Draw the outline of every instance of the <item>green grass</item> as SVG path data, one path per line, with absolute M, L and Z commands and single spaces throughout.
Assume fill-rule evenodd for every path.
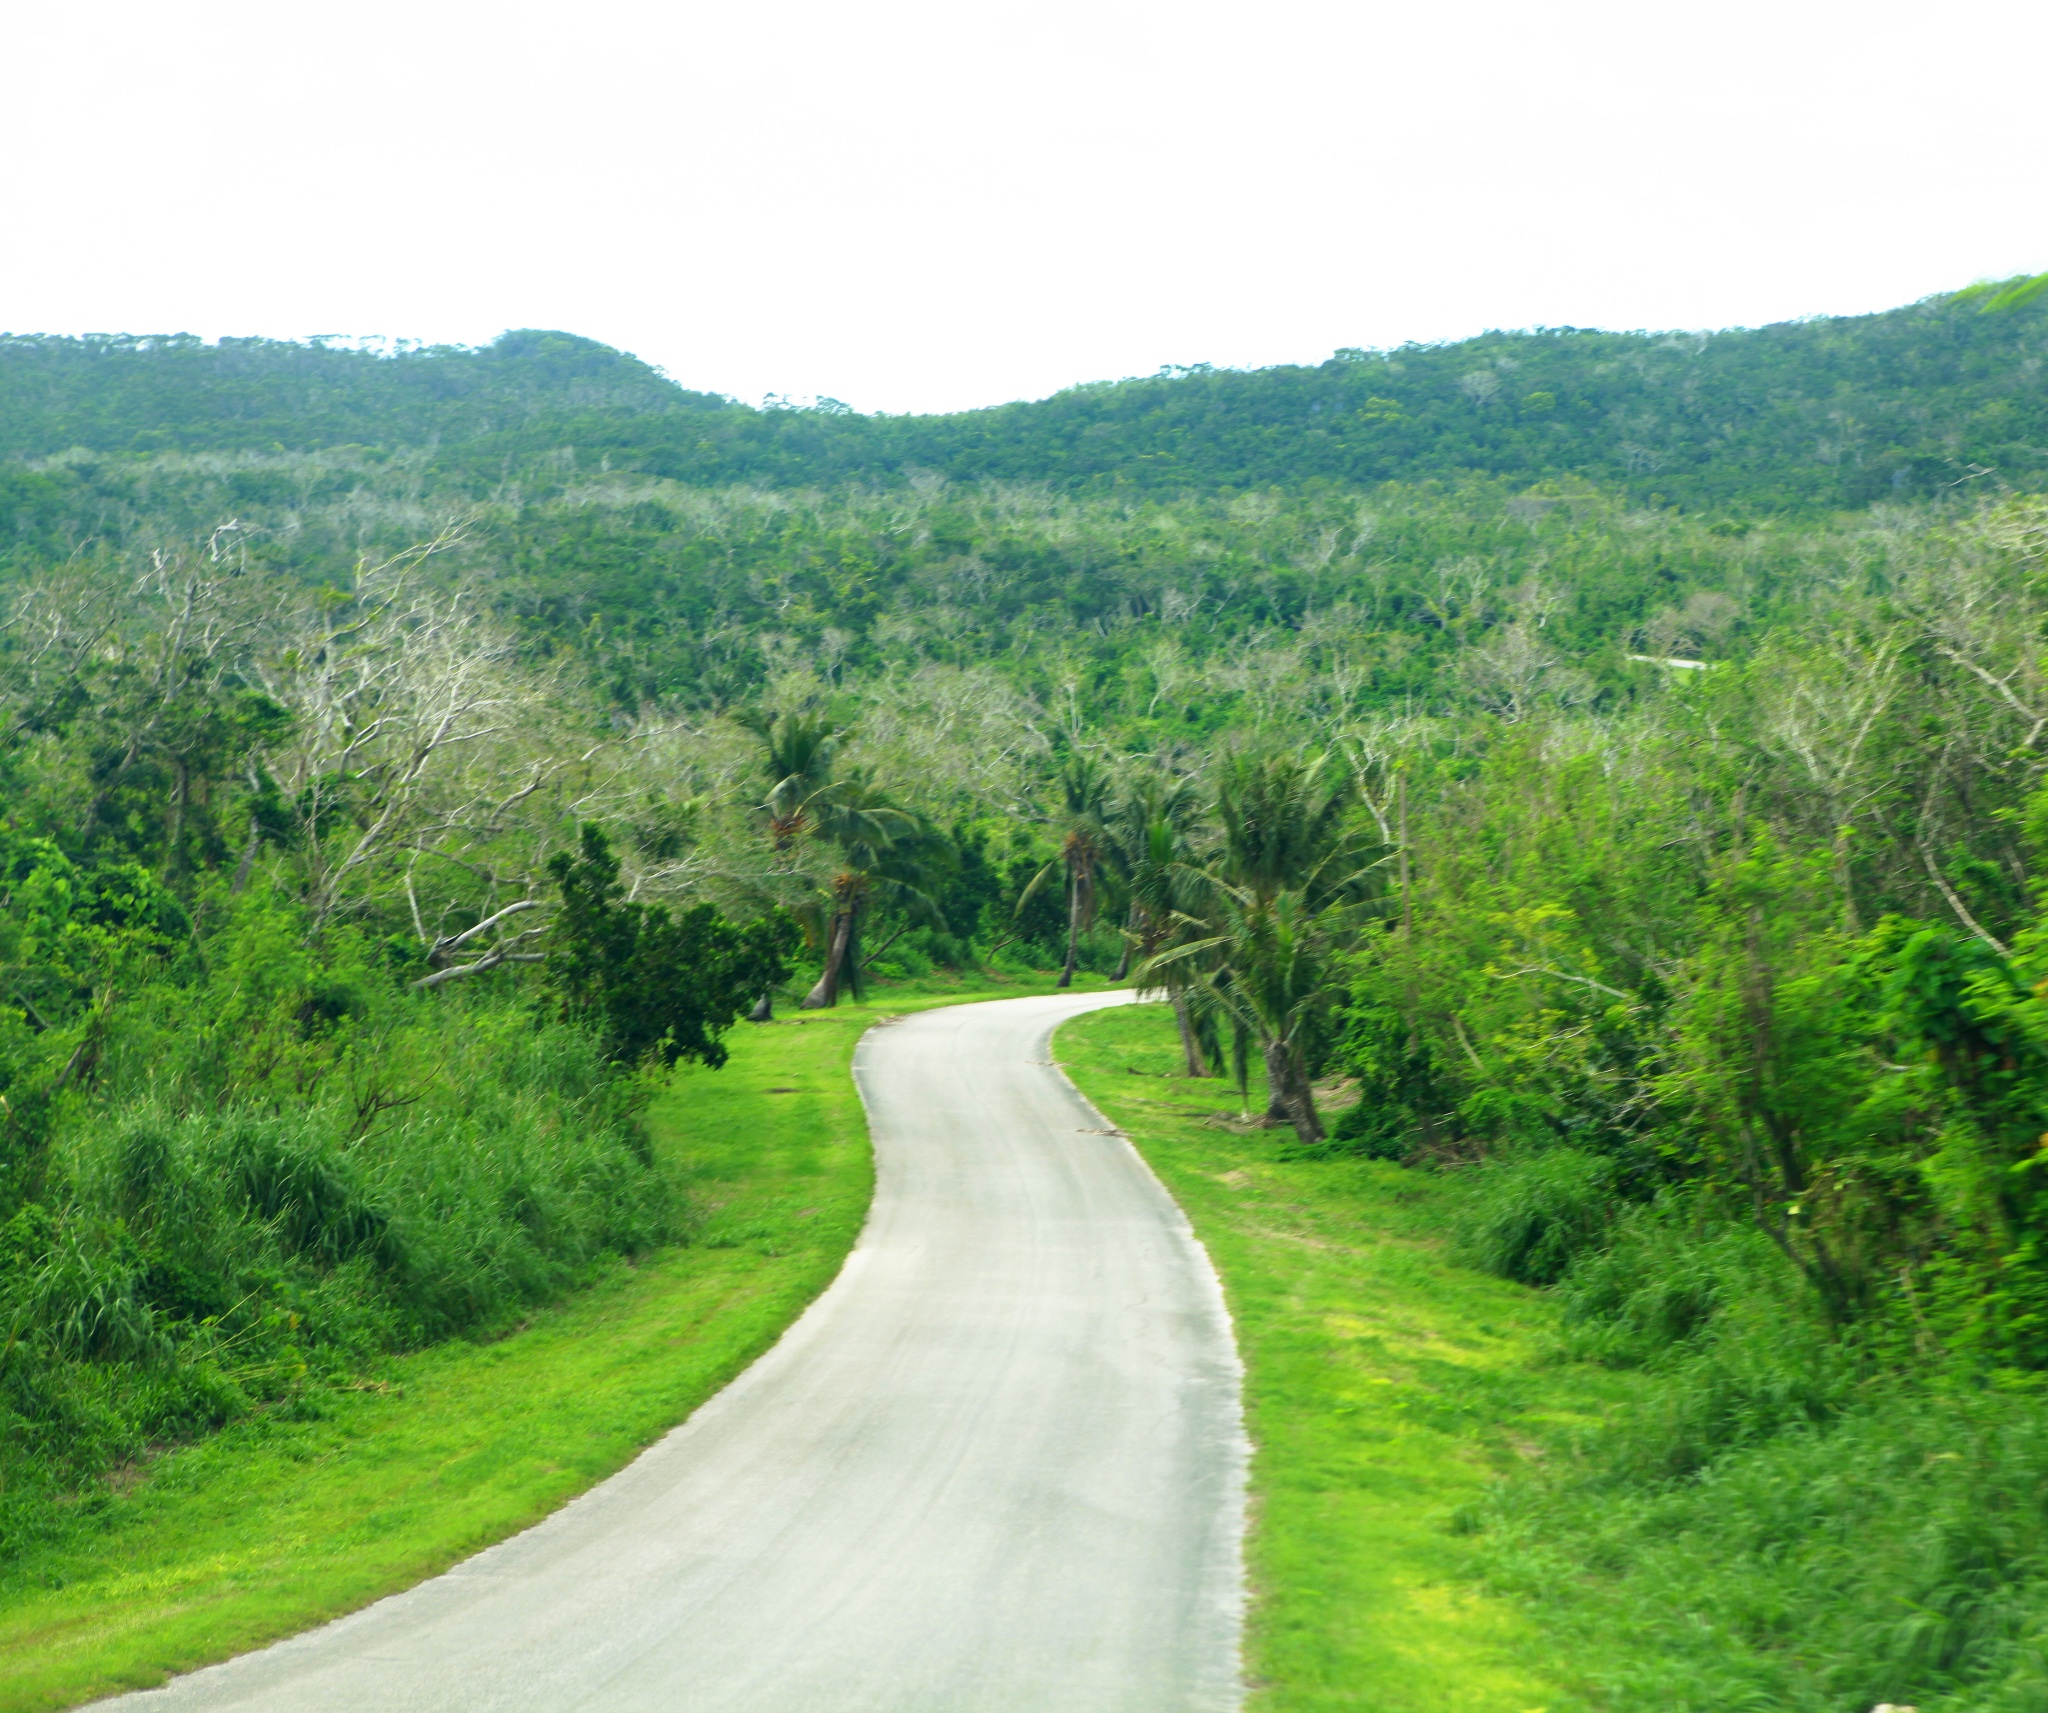
M 1184 1080 L 1170 1014 L 1161 1006 L 1100 1011 L 1063 1026 L 1056 1049 L 1068 1072 L 1111 1121 L 1124 1129 L 1187 1213 L 1222 1277 L 1247 1370 L 1246 1410 L 1254 1447 L 1247 1666 L 1257 1713 L 1368 1709 L 1373 1713 L 1556 1713 L 1585 1704 L 1590 1660 L 1545 1630 L 1528 1609 L 1485 1591 L 1477 1544 L 1458 1524 L 1497 1478 L 1549 1453 L 1622 1400 L 1626 1377 L 1553 1360 L 1555 1308 L 1544 1295 L 1451 1263 L 1441 1242 L 1454 1190 L 1442 1179 L 1360 1159 L 1287 1160 L 1287 1133 L 1231 1129 L 1236 1096 L 1225 1082 Z
M 509 1335 L 487 1342 L 456 1341 L 385 1362 L 355 1390 L 314 1393 L 116 1477 L 60 1542 L 17 1559 L 0 1580 L 0 1711 L 60 1708 L 218 1660 L 337 1616 L 430 1575 L 532 1523 L 612 1472 L 682 1419 L 763 1351 L 834 1275 L 860 1230 L 871 1194 L 872 1160 L 848 1062 L 859 1033 L 879 1015 L 999 994 L 936 979 L 876 995 L 874 1002 L 735 1031 L 725 1069 L 683 1073 L 648 1115 L 659 1153 L 686 1186 L 703 1222 L 690 1243 L 624 1266 Z M 1041 991 L 1048 982 L 1030 979 L 1002 991 Z

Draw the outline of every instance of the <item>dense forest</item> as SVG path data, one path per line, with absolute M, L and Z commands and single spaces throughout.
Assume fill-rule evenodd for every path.
M 1188 1071 L 1314 1153 L 1356 1153 L 1457 1179 L 1470 1261 L 1561 1297 L 1567 1357 L 1641 1373 L 1641 1408 L 1460 1525 L 1496 1543 L 1501 1584 L 1658 1632 L 1673 1666 L 1635 1705 L 1850 1708 L 1874 1673 L 1931 1709 L 2048 1705 L 2048 1444 L 2038 1420 L 2048 1356 L 2048 936 L 2037 879 L 2048 842 L 2047 296 L 2025 281 L 1875 316 L 1680 339 L 1553 329 L 1249 373 L 1188 371 L 942 419 L 740 407 L 564 334 L 393 355 L 254 342 L 14 339 L 0 345 L 0 601 L 0 1452 L 6 1549 L 76 1522 L 66 1502 L 139 1448 L 293 1401 L 383 1351 L 491 1326 L 620 1253 L 687 1238 L 691 1217 L 651 1171 L 635 1114 L 668 1065 L 716 1062 L 741 1018 L 949 965 L 1125 974 L 1172 999 Z

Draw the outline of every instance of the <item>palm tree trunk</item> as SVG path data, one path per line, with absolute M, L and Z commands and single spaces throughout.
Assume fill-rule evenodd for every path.
M 1248 1090 L 1251 1041 L 1248 1030 L 1242 1022 L 1233 1020 L 1231 1043 L 1231 1059 L 1235 1085 L 1239 1093 L 1241 1118 L 1248 1119 Z
M 773 990 L 763 992 L 749 1014 L 748 1021 L 756 1023 L 765 1023 L 773 1020 Z
M 1127 936 L 1118 964 L 1110 979 L 1113 983 L 1127 979 L 1132 962 L 1135 941 Z M 1127 935 L 1134 935 L 1138 927 L 1138 911 L 1134 902 L 1127 914 Z
M 1290 1124 L 1294 1116 L 1289 1094 L 1287 1057 L 1284 1045 L 1276 1040 L 1264 1044 L 1263 1051 L 1268 1077 L 1268 1102 L 1260 1121 L 1262 1127 L 1275 1127 Z
M 1290 1043 L 1275 1041 L 1267 1044 L 1265 1054 L 1273 1100 L 1269 1109 L 1269 1122 L 1272 1117 L 1271 1106 L 1280 1107 L 1279 1121 L 1292 1123 L 1300 1142 L 1306 1145 L 1320 1144 L 1325 1138 L 1325 1132 L 1315 1107 L 1313 1090 L 1299 1056 Z
M 851 912 L 836 913 L 830 923 L 825 964 L 818 981 L 800 1004 L 799 1009 L 822 1009 L 836 1005 L 840 978 L 850 939 L 853 917 Z
M 1081 915 L 1081 891 L 1078 869 L 1070 869 L 1069 877 L 1070 899 L 1068 941 L 1065 962 L 1056 986 L 1061 990 L 1070 987 L 1076 969 Z
M 1184 995 L 1175 994 L 1171 1001 L 1183 1048 L 1186 1068 L 1185 1073 L 1189 1078 L 1203 1078 L 1210 1074 L 1204 1061 L 1199 1041 L 1194 1031 Z

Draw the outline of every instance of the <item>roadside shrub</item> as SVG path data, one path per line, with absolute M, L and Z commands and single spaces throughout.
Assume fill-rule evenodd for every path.
M 1615 1165 L 1605 1157 L 1565 1148 L 1512 1153 L 1472 1169 L 1453 1227 L 1458 1247 L 1471 1264 L 1505 1278 L 1532 1285 L 1556 1284 L 1580 1255 L 1604 1241 L 1612 1212 Z
M 1668 1368 L 1638 1406 L 1605 1434 L 1600 1456 L 1614 1479 L 1651 1483 L 1687 1480 L 1718 1466 L 1728 1455 L 1790 1435 L 1823 1429 L 1852 1404 L 1867 1368 L 1855 1350 L 1830 1336 L 1813 1314 L 1771 1315 L 1764 1304 L 1750 1304 L 1753 1312 L 1730 1318 L 1712 1338 Z
M 29 1322 L 65 1357 L 148 1363 L 168 1356 L 170 1344 L 143 1289 L 144 1269 L 128 1231 L 120 1224 L 76 1214 L 62 1224 L 20 1295 Z
M 66 1497 L 156 1440 L 209 1430 L 257 1406 L 291 1411 L 307 1388 L 375 1362 L 380 1353 L 493 1326 L 574 1286 L 608 1255 L 638 1251 L 682 1234 L 684 1207 L 639 1118 L 652 1085 L 612 1060 L 597 1032 L 577 1022 L 539 1018 L 519 993 L 415 996 L 357 975 L 356 947 L 337 953 L 350 981 L 322 990 L 347 1002 L 312 1007 L 277 979 L 244 1009 L 232 1044 L 205 1027 L 180 1028 L 191 999 L 176 990 L 141 997 L 116 1013 L 91 1098 L 66 1097 L 46 1160 L 44 1200 L 15 1207 L 0 1232 L 0 1558 L 64 1525 Z
M 629 1067 L 651 1058 L 668 1067 L 683 1059 L 718 1067 L 727 1058 L 722 1036 L 760 998 L 785 980 L 797 938 L 796 923 L 780 909 L 744 925 L 733 923 L 707 902 L 672 913 L 665 907 L 626 900 L 618 862 L 602 829 L 588 823 L 581 828 L 579 854 L 557 853 L 547 870 L 562 895 L 546 974 L 561 1016 L 584 1023 L 602 1036 L 609 1056 Z
M 334 1264 L 356 1254 L 371 1255 L 387 1265 L 398 1265 L 402 1258 L 387 1214 L 367 1201 L 354 1186 L 343 1160 L 327 1146 L 317 1129 L 280 1120 L 244 1118 L 230 1126 L 221 1141 L 220 1162 L 225 1175 L 256 1218 L 266 1224 L 287 1252 Z
M 1333 1056 L 1358 1082 L 1359 1100 L 1339 1117 L 1332 1130 L 1332 1142 L 1369 1158 L 1405 1162 L 1413 1151 L 1422 1113 L 1439 1102 L 1428 1052 L 1396 1007 L 1381 1000 L 1362 982 L 1341 1014 L 1341 1029 Z
M 1568 1354 L 1618 1367 L 1642 1366 L 1699 1337 L 1723 1310 L 1760 1294 L 1795 1315 L 1811 1312 L 1802 1284 L 1763 1232 L 1669 1191 L 1655 1203 L 1622 1207 L 1611 1225 L 1605 1243 L 1582 1253 L 1559 1282 Z
M 1857 1387 L 1831 1419 L 1750 1441 L 1686 1478 L 1615 1466 L 1612 1441 L 1595 1441 L 1575 1463 L 1546 1479 L 1509 1483 L 1496 1491 L 1485 1550 L 1495 1585 L 1541 1602 L 1596 1653 L 1606 1635 L 1629 1634 L 1628 1665 L 1601 1686 L 1609 1705 L 1704 1712 L 1730 1706 L 1812 1713 L 1856 1713 L 1887 1701 L 1937 1713 L 2040 1713 L 2048 1699 L 2048 1424 L 2032 1391 L 1973 1390 L 1945 1393 L 1897 1379 Z

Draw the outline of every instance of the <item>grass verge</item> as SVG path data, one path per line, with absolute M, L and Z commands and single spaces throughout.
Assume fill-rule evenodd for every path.
M 1453 1186 L 1388 1164 L 1352 1159 L 1290 1160 L 1287 1133 L 1233 1128 L 1235 1093 L 1222 1082 L 1181 1079 L 1176 1035 L 1164 1006 L 1097 1011 L 1062 1026 L 1056 1052 L 1079 1087 L 1128 1135 L 1184 1209 L 1222 1277 L 1247 1370 L 1246 1410 L 1254 1451 L 1247 1666 L 1257 1713 L 1316 1713 L 1339 1708 L 1388 1713 L 1552 1713 L 1583 1705 L 1585 1657 L 1571 1657 L 1524 1609 L 1484 1591 L 1476 1544 L 1460 1533 L 1460 1517 L 1499 1476 L 1550 1451 L 1621 1402 L 1627 1377 L 1552 1360 L 1554 1309 L 1542 1294 L 1452 1264 L 1440 1243 Z
M 864 1120 L 847 1067 L 857 1037 L 880 1014 L 1044 990 L 1049 980 L 976 987 L 933 980 L 877 994 L 872 1002 L 735 1031 L 725 1069 L 682 1073 L 648 1116 L 655 1143 L 704 1217 L 692 1243 L 616 1268 L 568 1301 L 489 1343 L 459 1340 L 389 1361 L 350 1391 L 313 1393 L 160 1458 L 83 1502 L 91 1513 L 60 1542 L 15 1561 L 0 1579 L 0 1711 L 30 1713 L 150 1684 L 328 1620 L 433 1574 L 530 1524 L 621 1467 L 763 1352 L 836 1273 L 864 1221 L 873 1179 Z

